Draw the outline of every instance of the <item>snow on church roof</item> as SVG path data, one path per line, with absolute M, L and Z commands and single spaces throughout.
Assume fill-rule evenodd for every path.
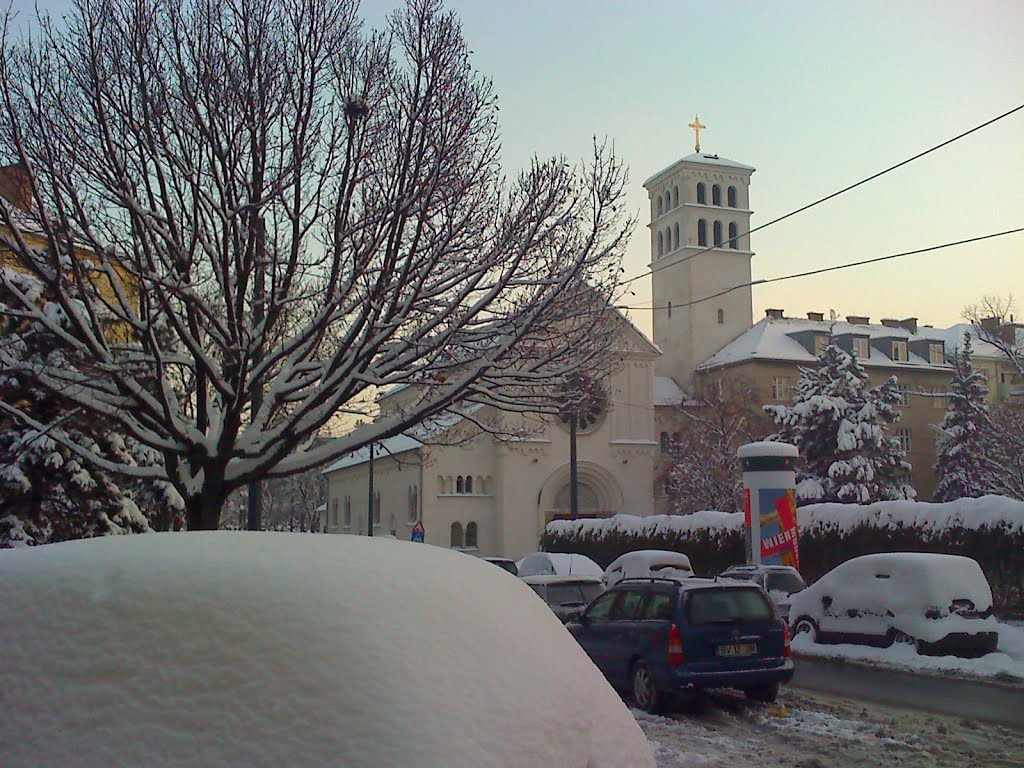
M 903 327 L 895 328 L 878 324 L 855 324 L 847 322 L 817 321 L 798 318 L 772 318 L 767 316 L 698 366 L 699 371 L 750 360 L 773 360 L 806 363 L 814 363 L 818 358 L 791 335 L 799 332 L 816 331 L 837 336 L 850 334 L 866 336 L 872 339 L 893 337 L 913 341 L 945 341 L 944 330 L 922 327 L 915 335 Z M 937 367 L 908 349 L 908 360 L 904 362 L 894 361 L 870 345 L 866 363 L 872 366 L 899 367 L 916 366 Z M 952 352 L 952 347 L 947 344 L 946 353 Z
M 688 397 L 682 388 L 671 377 L 659 376 L 654 376 L 653 399 L 654 406 L 678 406 Z
M 644 183 L 645 187 L 685 163 L 691 163 L 730 168 L 752 172 L 756 171 L 754 167 L 709 153 L 692 153 L 649 177 Z

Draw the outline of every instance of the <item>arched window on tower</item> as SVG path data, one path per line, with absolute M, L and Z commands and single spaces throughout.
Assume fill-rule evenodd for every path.
M 458 476 L 456 482 L 456 494 L 464 494 L 464 480 L 463 476 Z
M 701 218 L 698 222 L 698 245 L 703 246 L 707 246 L 707 221 Z
M 677 185 L 673 189 L 673 194 L 672 196 L 673 200 L 672 207 L 678 207 L 679 203 L 679 190 Z
M 663 214 L 664 210 L 663 205 L 663 199 L 660 194 L 657 198 L 657 212 L 659 216 Z
M 713 227 L 714 246 L 722 246 L 722 225 L 721 221 L 715 220 Z
M 737 188 L 734 186 L 729 186 L 727 192 L 727 199 L 729 207 L 736 208 L 738 204 L 737 201 Z
M 678 248 L 680 244 L 680 239 L 679 224 L 675 223 L 673 227 L 673 248 Z
M 467 523 L 465 531 L 465 547 L 468 548 L 474 549 L 478 547 L 478 529 L 477 522 L 472 522 Z
M 473 476 L 466 476 L 465 481 L 465 486 L 464 486 L 466 494 L 473 494 Z
M 462 526 L 460 522 L 455 522 L 451 524 L 450 535 L 450 546 L 454 548 L 455 547 L 462 548 L 464 544 Z
M 717 321 L 719 325 L 724 324 L 725 318 L 725 314 L 723 309 L 719 308 L 717 311 Z
M 733 249 L 738 249 L 738 225 L 734 222 L 729 222 L 729 247 Z
M 715 206 L 721 206 L 721 189 L 720 185 L 716 184 L 712 186 L 712 204 Z
M 659 256 L 664 255 L 664 237 L 663 233 L 659 232 L 658 235 L 658 239 L 657 252 Z
M 704 182 L 699 182 L 697 185 L 697 204 L 706 204 L 706 186 Z
M 666 248 L 666 252 L 671 252 L 673 249 L 672 228 L 666 228 L 665 233 Z

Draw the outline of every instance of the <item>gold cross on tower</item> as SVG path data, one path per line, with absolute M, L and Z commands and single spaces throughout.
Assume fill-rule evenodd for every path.
M 695 131 L 695 151 L 699 153 L 700 151 L 700 130 L 707 128 L 699 122 L 699 115 L 695 115 L 695 121 L 687 126 Z

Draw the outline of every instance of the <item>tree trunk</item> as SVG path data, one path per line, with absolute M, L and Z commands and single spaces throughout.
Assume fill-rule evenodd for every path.
M 209 530 L 218 530 L 224 499 L 224 495 L 210 490 L 205 490 L 199 494 L 185 498 L 185 511 L 188 531 Z

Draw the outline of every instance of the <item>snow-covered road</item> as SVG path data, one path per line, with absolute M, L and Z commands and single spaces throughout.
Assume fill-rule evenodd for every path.
M 794 766 L 798 768 L 865 768 L 869 766 L 899 766 L 909 768 L 991 766 L 1024 767 L 1024 730 L 976 722 L 969 713 L 956 717 L 896 709 L 821 694 L 785 689 L 777 706 L 750 704 L 740 695 L 725 691 L 712 693 L 703 707 L 695 711 L 653 716 L 634 710 L 635 716 L 654 749 L 659 768 L 719 767 L 726 768 L 762 768 L 766 766 Z

